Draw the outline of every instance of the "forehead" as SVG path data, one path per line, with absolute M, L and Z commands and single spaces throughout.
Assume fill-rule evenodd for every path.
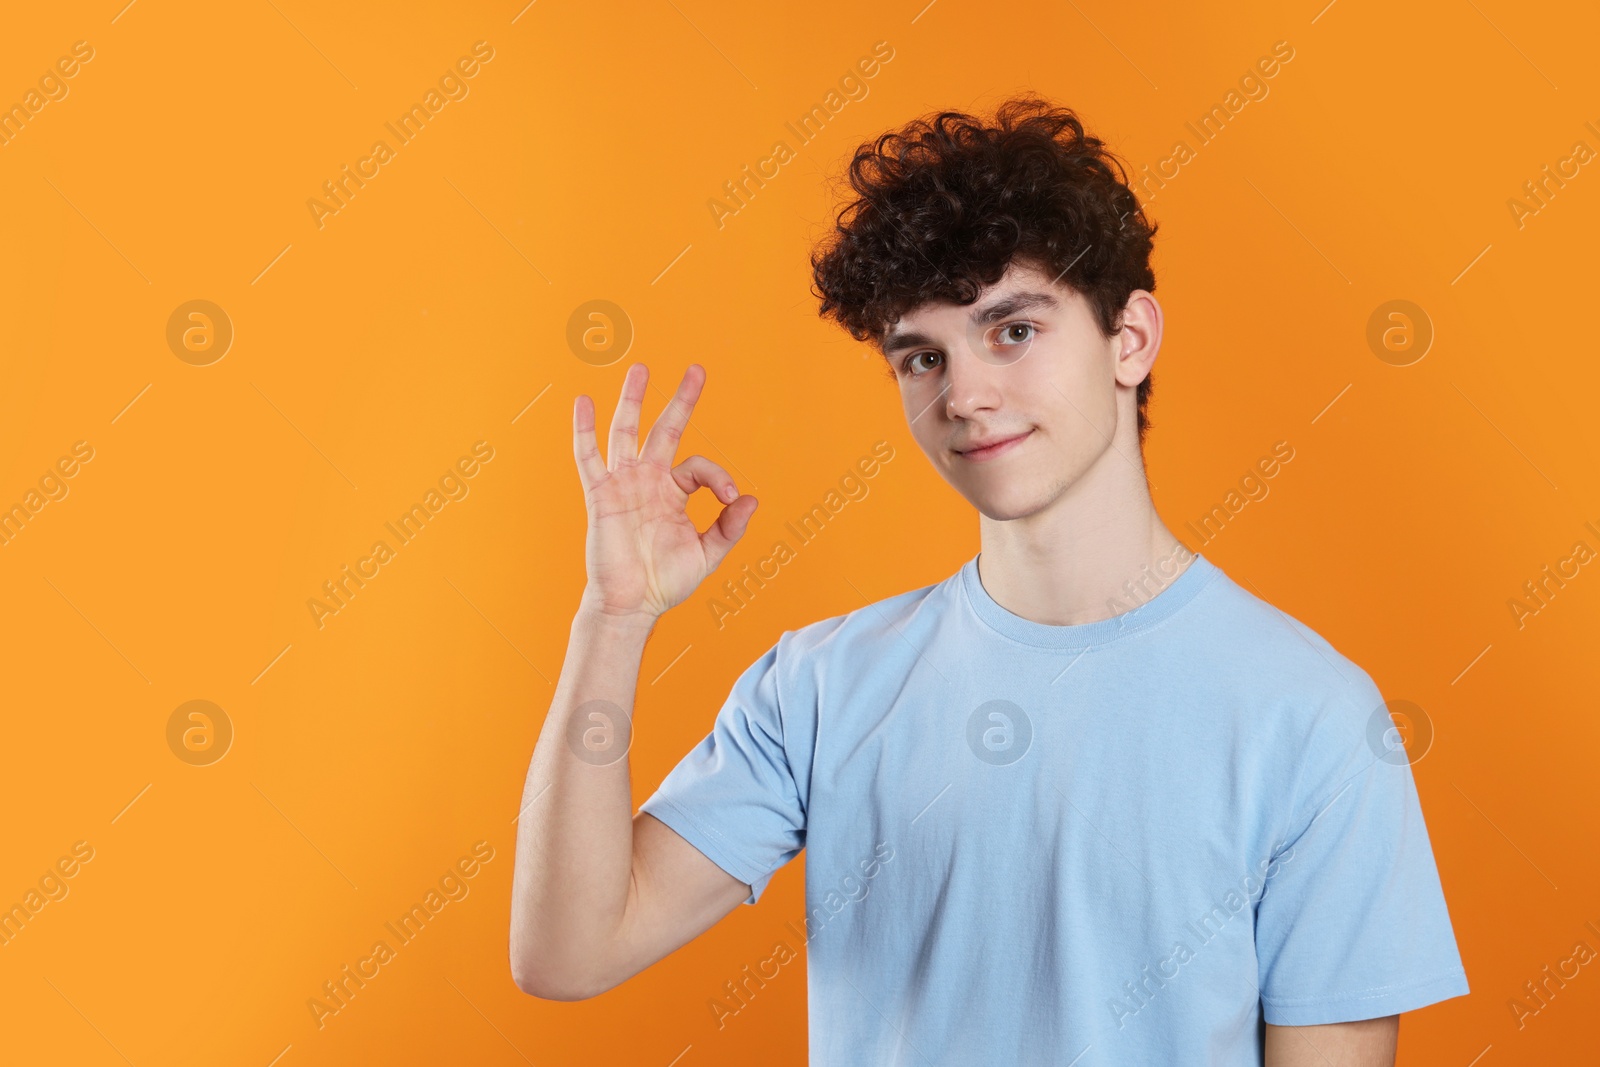
M 1020 312 L 1039 314 L 1064 311 L 1069 308 L 1075 295 L 1069 286 L 1057 282 L 1043 270 L 1030 263 L 1013 261 L 999 280 L 981 290 L 976 300 L 969 305 L 945 301 L 931 301 L 908 311 L 886 329 L 879 346 L 885 355 L 914 346 L 935 343 L 929 332 L 937 323 L 942 328 L 987 324 Z

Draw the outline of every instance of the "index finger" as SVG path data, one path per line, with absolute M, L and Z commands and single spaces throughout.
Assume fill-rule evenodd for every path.
M 670 468 L 677 452 L 678 444 L 705 382 L 705 370 L 698 364 L 689 364 L 676 393 L 651 428 L 641 449 L 639 458 L 641 462 L 651 462 Z

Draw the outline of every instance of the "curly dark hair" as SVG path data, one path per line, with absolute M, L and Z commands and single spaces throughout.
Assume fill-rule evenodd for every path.
M 812 253 L 813 294 L 821 300 L 819 315 L 831 315 L 858 341 L 882 342 L 886 332 L 904 313 L 929 301 L 975 303 L 982 287 L 998 282 L 1013 259 L 1037 265 L 1088 299 L 1104 337 L 1120 331 L 1122 310 L 1134 289 L 1155 290 L 1155 278 L 1149 262 L 1156 225 L 1147 219 L 1121 165 L 1099 139 L 1086 133 L 1078 115 L 1030 93 L 1000 103 L 991 123 L 954 110 L 931 114 L 859 146 L 848 168 L 848 182 L 858 197 L 838 211 L 835 230 Z M 1149 374 L 1137 388 L 1138 434 L 1142 446 L 1149 423 L 1146 409 L 1153 382 Z

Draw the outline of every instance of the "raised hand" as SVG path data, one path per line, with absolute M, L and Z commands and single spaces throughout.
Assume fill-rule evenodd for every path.
M 577 396 L 574 408 L 574 450 L 588 513 L 586 548 L 587 583 L 582 606 L 602 614 L 647 625 L 687 598 L 715 568 L 743 535 L 757 506 L 757 498 L 739 494 L 730 476 L 720 466 L 701 455 L 693 455 L 673 467 L 678 443 L 704 385 L 706 371 L 698 364 L 689 365 L 675 395 L 653 425 L 641 450 L 638 440 L 641 403 L 648 378 L 648 367 L 633 363 L 624 377 L 620 399 L 612 420 L 605 460 L 598 451 L 594 402 L 586 395 Z M 703 486 L 726 504 L 716 520 L 704 533 L 697 531 L 685 512 L 690 495 Z

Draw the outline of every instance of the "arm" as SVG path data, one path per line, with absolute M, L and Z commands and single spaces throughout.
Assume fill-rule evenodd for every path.
M 569 726 L 585 700 L 608 699 L 629 717 L 647 631 L 581 613 L 573 624 L 567 660 L 529 768 L 518 825 L 512 901 L 511 958 L 514 981 L 524 992 L 552 1000 L 582 1000 L 614 987 L 703 932 L 750 895 L 750 890 L 649 814 L 633 815 L 628 758 L 597 766 L 579 759 L 568 749 Z M 629 742 L 626 723 L 587 719 L 584 728 L 610 730 L 619 749 Z
M 1399 1023 L 1398 1014 L 1385 1017 L 1326 1025 L 1280 1026 L 1269 1024 L 1265 1026 L 1264 1067 L 1394 1067 Z
M 634 699 L 644 646 L 659 616 L 693 592 L 743 534 L 756 501 L 737 494 L 728 475 L 704 457 L 694 455 L 675 468 L 669 466 L 704 379 L 700 366 L 691 364 L 676 396 L 637 450 L 638 413 L 648 374 L 629 369 L 610 432 L 611 469 L 599 459 L 592 405 L 580 396 L 574 412 L 575 453 L 590 518 L 586 548 L 589 580 L 572 626 L 566 660 L 529 766 L 517 826 L 509 954 L 514 981 L 522 991 L 548 999 L 579 1000 L 613 987 L 698 935 L 750 895 L 751 888 L 729 875 L 654 817 L 633 813 L 628 760 Z M 704 486 L 730 501 L 705 535 L 698 533 L 684 511 L 689 494 Z

